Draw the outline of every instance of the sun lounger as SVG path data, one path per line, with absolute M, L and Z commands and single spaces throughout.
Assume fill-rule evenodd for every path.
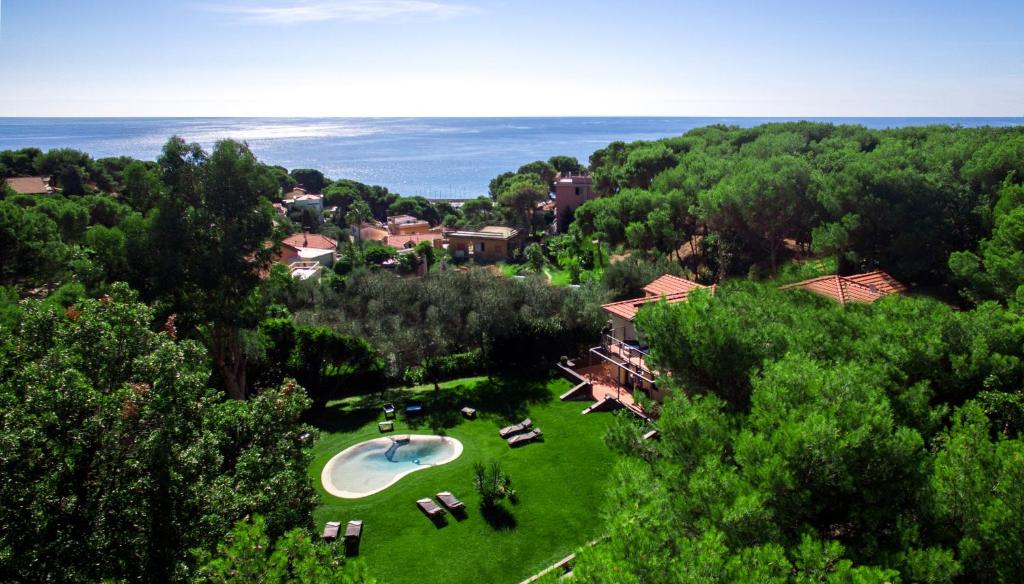
M 361 533 L 363 526 L 363 520 L 353 520 L 348 522 L 345 533 L 345 540 L 357 540 L 361 537 Z
M 536 440 L 542 436 L 542 431 L 538 428 L 526 433 L 518 434 L 507 439 L 508 444 L 513 447 L 525 444 Z
M 325 525 L 322 536 L 324 540 L 332 541 L 337 539 L 340 529 L 340 522 L 327 522 Z
M 503 438 L 507 438 L 512 435 L 521 433 L 529 429 L 532 425 L 532 420 L 528 418 L 517 424 L 500 429 L 498 434 Z
M 466 506 L 450 492 L 441 492 L 437 494 L 437 498 L 444 506 L 450 510 L 455 510 L 462 509 Z
M 430 499 L 428 498 L 417 500 L 417 506 L 431 518 L 444 514 L 444 509 L 439 506 Z

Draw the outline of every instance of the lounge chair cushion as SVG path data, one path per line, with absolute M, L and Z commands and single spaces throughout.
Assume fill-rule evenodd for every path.
M 339 533 L 340 527 L 340 522 L 327 522 L 325 525 L 322 536 L 324 540 L 325 539 L 331 540 L 336 539 Z

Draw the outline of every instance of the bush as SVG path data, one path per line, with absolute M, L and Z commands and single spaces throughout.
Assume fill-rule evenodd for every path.
M 504 472 L 498 461 L 492 461 L 486 465 L 481 462 L 474 463 L 474 487 L 482 500 L 481 505 L 485 508 L 491 508 L 496 506 L 501 499 L 509 498 L 516 501 L 516 492 L 511 487 L 511 480 L 508 474 Z

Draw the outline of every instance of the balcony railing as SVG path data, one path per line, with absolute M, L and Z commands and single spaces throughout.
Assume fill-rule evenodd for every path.
M 591 351 L 612 363 L 647 382 L 655 383 L 655 374 L 646 366 L 646 361 L 649 355 L 646 351 L 627 343 L 608 334 L 602 336 L 600 347 L 596 347 Z

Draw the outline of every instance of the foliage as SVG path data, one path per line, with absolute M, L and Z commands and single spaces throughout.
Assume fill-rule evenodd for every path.
M 547 262 L 547 260 L 543 250 L 539 243 L 532 243 L 527 245 L 524 251 L 524 257 L 527 263 L 534 272 L 539 274 L 543 272 L 543 269 Z
M 670 241 L 657 242 L 661 233 L 674 235 L 677 241 L 694 243 L 688 268 L 717 275 L 746 274 L 753 265 L 771 273 L 792 253 L 805 254 L 811 248 L 836 257 L 841 273 L 877 266 L 908 282 L 943 283 L 948 279 L 947 263 L 953 251 L 972 250 L 987 235 L 994 217 L 1008 214 L 1019 202 L 1018 191 L 1022 173 L 1014 157 L 1024 143 L 1020 128 L 954 128 L 938 126 L 873 131 L 858 126 L 797 122 L 745 128 L 714 126 L 693 130 L 681 137 L 629 144 L 614 142 L 590 156 L 596 192 L 605 196 L 582 205 L 575 214 L 585 233 L 649 252 L 670 253 Z M 978 264 L 965 255 L 956 260 L 964 276 Z M 992 298 L 991 292 L 982 290 L 981 298 Z
M 358 563 L 354 565 L 346 561 L 341 546 L 312 542 L 308 533 L 301 529 L 291 530 L 272 542 L 267 533 L 265 520 L 260 514 L 250 519 L 240 521 L 226 537 L 226 542 L 219 544 L 216 556 L 207 559 L 195 578 L 198 582 L 221 583 L 249 583 L 256 582 L 269 584 L 302 583 L 330 583 L 353 584 L 374 582 L 366 574 L 364 566 Z
M 515 499 L 515 492 L 511 485 L 511 478 L 502 468 L 501 463 L 495 459 L 486 464 L 478 461 L 474 463 L 473 471 L 474 475 L 474 488 L 480 497 L 482 507 L 489 508 L 496 506 L 502 500 L 506 498 Z
M 575 354 L 595 339 L 604 320 L 596 309 L 598 290 L 572 291 L 549 286 L 539 277 L 523 280 L 495 277 L 486 270 L 478 268 L 467 271 L 439 271 L 426 278 L 401 278 L 389 273 L 354 272 L 348 276 L 344 293 L 325 296 L 323 303 L 300 310 L 296 315 L 297 322 L 331 327 L 344 334 L 366 338 L 388 362 L 388 375 L 400 383 L 406 370 L 423 365 L 426 358 L 479 351 L 487 371 L 545 368 L 563 354 Z
M 441 215 L 437 208 L 430 201 L 423 197 L 416 196 L 414 197 L 397 197 L 390 205 L 388 209 L 388 215 L 411 215 L 419 219 L 427 221 L 431 226 L 435 226 L 441 223 Z
M 293 169 L 290 174 L 295 183 L 310 193 L 321 193 L 327 185 L 328 181 L 325 177 L 322 172 L 314 169 Z
M 102 300 L 86 300 L 67 308 L 30 300 L 18 332 L 3 332 L 4 359 L 0 360 L 0 400 L 3 410 L 0 437 L 0 562 L 6 575 L 16 580 L 58 579 L 68 581 L 187 579 L 194 566 L 192 551 L 212 550 L 235 521 L 254 512 L 264 514 L 268 533 L 274 538 L 295 525 L 307 525 L 314 500 L 306 475 L 307 453 L 294 437 L 303 429 L 296 421 L 310 401 L 292 381 L 246 402 L 225 400 L 206 384 L 211 374 L 201 345 L 149 330 L 154 314 L 123 285 L 115 285 Z
M 658 422 L 660 442 L 638 447 L 641 428 L 624 423 L 608 434 L 609 444 L 632 457 L 612 479 L 608 542 L 582 554 L 574 577 L 600 583 L 613 571 L 617 581 L 646 581 L 654 574 L 671 574 L 662 581 L 690 582 L 703 572 L 730 580 L 798 582 L 813 578 L 864 581 L 1013 581 L 1024 550 L 1018 529 L 1024 498 L 1012 485 L 1021 480 L 1022 443 L 1012 414 L 1021 385 L 1019 316 L 990 302 L 963 313 L 932 300 L 892 297 L 867 306 L 844 306 L 800 292 L 784 292 L 751 283 L 723 285 L 714 296 L 698 290 L 684 304 L 655 303 L 641 308 L 637 321 L 649 344 L 653 366 L 673 373 L 659 381 L 670 389 Z M 976 398 L 981 387 L 988 388 L 986 403 L 1002 415 L 1001 425 L 993 427 Z M 955 410 L 951 427 L 945 428 L 948 413 Z

